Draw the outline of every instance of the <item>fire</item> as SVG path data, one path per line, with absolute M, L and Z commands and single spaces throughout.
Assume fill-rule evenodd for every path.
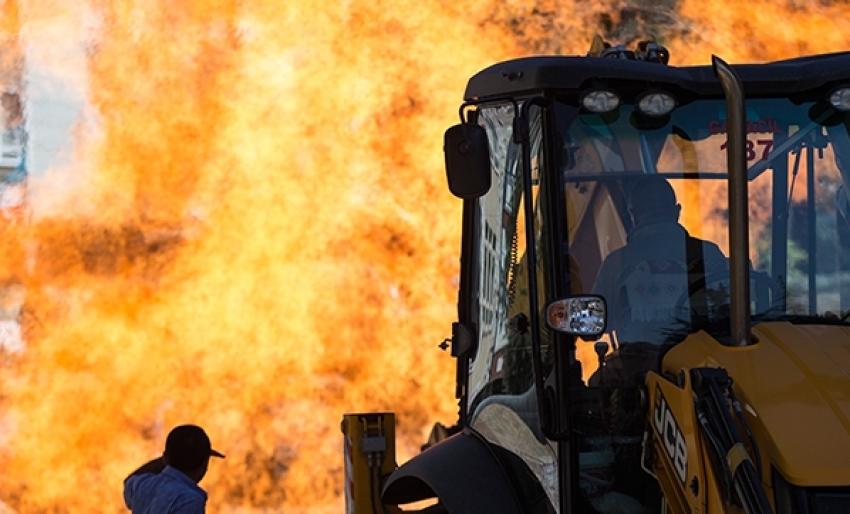
M 26 352 L 8 357 L 2 375 L 0 498 L 18 512 L 121 512 L 121 481 L 131 470 L 160 453 L 168 428 L 187 421 L 203 425 L 227 460 L 214 462 L 201 485 L 210 492 L 209 512 L 270 508 L 336 512 L 341 508 L 342 462 L 340 420 L 345 412 L 388 410 L 398 413 L 399 461 L 414 455 L 433 422 L 455 421 L 452 360 L 436 348 L 454 320 L 458 265 L 460 202 L 449 195 L 443 179 L 441 135 L 455 120 L 467 77 L 496 60 L 547 50 L 583 54 L 594 32 L 615 31 L 621 19 L 632 15 L 605 2 L 456 2 L 445 4 L 352 1 L 347 3 L 219 1 L 121 3 L 104 1 L 7 0 L 1 2 L 4 57 L 21 51 L 26 69 L 75 89 L 84 100 L 83 117 L 70 135 L 65 163 L 29 179 L 31 219 L 3 226 L 1 281 L 23 286 Z M 787 7 L 725 2 L 710 7 L 688 0 L 667 15 L 692 28 L 673 32 L 669 43 L 675 62 L 705 62 L 713 52 L 731 61 L 763 60 L 842 47 L 846 31 L 819 33 L 826 19 L 840 28 L 846 18 L 840 6 Z M 733 11 L 734 26 L 721 25 L 708 9 Z M 756 15 L 760 10 L 786 14 L 781 25 Z M 3 60 L 6 74 L 21 69 Z
M 709 53 L 717 54 L 730 63 L 761 62 L 794 57 L 813 53 L 845 51 L 849 47 L 845 29 L 850 28 L 846 19 L 847 6 L 838 2 L 813 2 L 805 0 L 791 0 L 780 2 L 765 0 L 758 0 L 742 5 L 724 2 L 700 2 L 693 0 L 684 0 L 679 10 L 680 15 L 686 20 L 690 30 L 676 43 L 681 50 L 676 60 L 684 63 L 707 62 Z

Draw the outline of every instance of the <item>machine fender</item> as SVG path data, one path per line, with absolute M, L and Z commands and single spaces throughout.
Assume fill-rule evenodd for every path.
M 386 504 L 400 505 L 431 498 L 438 497 L 448 512 L 454 514 L 486 512 L 492 514 L 518 514 L 523 511 L 514 493 L 515 487 L 511 484 L 497 458 L 484 441 L 469 433 L 461 432 L 441 442 L 408 461 L 391 474 L 384 487 L 381 500 Z

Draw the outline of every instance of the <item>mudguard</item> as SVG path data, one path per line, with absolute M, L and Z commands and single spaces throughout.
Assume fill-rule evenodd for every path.
M 505 514 L 518 514 L 524 512 L 517 497 L 515 485 L 506 476 L 504 468 L 488 444 L 472 434 L 464 431 L 440 442 L 404 464 L 391 474 L 383 489 L 382 499 L 385 504 L 401 505 L 431 498 L 438 497 L 447 511 L 453 514 L 476 513 Z

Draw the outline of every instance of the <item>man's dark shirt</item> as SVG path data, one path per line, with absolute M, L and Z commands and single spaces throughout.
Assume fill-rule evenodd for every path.
M 135 514 L 204 514 L 207 495 L 195 482 L 182 472 L 167 465 L 162 472 L 157 474 L 147 473 L 129 476 L 124 483 L 124 498 L 126 506 Z

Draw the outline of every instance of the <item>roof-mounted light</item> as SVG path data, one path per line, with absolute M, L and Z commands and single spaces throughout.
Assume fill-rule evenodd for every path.
M 646 116 L 655 117 L 665 116 L 671 112 L 676 106 L 676 99 L 670 94 L 663 91 L 649 91 L 639 96 L 636 103 L 638 110 Z
M 830 104 L 836 109 L 843 112 L 850 111 L 850 87 L 842 87 L 834 90 L 830 93 L 829 98 Z
M 611 90 L 605 89 L 594 89 L 584 93 L 581 98 L 581 105 L 586 110 L 595 113 L 605 113 L 610 112 L 618 108 L 621 102 L 619 96 Z

